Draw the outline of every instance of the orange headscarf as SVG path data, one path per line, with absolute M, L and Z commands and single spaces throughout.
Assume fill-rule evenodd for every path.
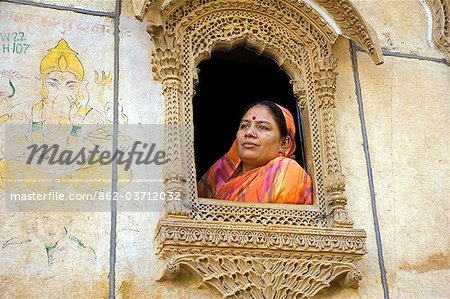
M 265 165 L 251 170 L 241 175 L 232 178 L 232 176 L 241 163 L 240 159 L 237 152 L 237 144 L 235 140 L 230 150 L 209 169 L 198 183 L 198 191 L 199 197 L 212 198 L 243 202 L 264 203 L 281 203 L 304 204 L 312 204 L 312 182 L 310 177 L 297 162 L 293 160 L 296 147 L 295 140 L 295 127 L 294 120 L 291 113 L 285 108 L 277 104 L 282 111 L 286 121 L 287 129 L 291 142 L 284 155 L 280 154 Z

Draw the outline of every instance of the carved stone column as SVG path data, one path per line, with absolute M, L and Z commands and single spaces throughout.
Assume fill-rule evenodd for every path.
M 166 213 L 172 217 L 180 217 L 187 218 L 190 212 L 189 205 L 186 200 L 187 195 L 186 180 L 183 168 L 183 133 L 182 118 L 180 109 L 181 91 L 181 68 L 180 49 L 173 34 L 168 34 L 162 25 L 149 25 L 147 30 L 151 36 L 154 47 L 152 54 L 152 60 L 154 79 L 162 84 L 162 89 L 164 100 L 165 122 L 164 135 L 166 156 L 170 161 L 164 165 L 164 181 L 166 193 L 173 192 L 174 196 L 179 193 L 181 200 L 166 201 Z
M 339 155 L 337 144 L 333 112 L 336 87 L 336 80 L 337 72 L 335 72 L 336 64 L 336 59 L 332 56 L 321 60 L 316 63 L 316 68 L 314 74 L 316 91 L 318 98 L 318 106 L 322 114 L 322 124 L 323 132 L 325 165 L 326 169 L 325 180 L 325 187 L 328 209 L 328 214 L 332 216 L 330 219 L 332 227 L 353 227 L 353 222 L 349 217 L 345 209 L 347 200 L 343 193 L 345 189 L 345 178 L 341 171 Z

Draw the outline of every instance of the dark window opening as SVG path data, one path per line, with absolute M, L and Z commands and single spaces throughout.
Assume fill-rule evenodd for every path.
M 252 103 L 265 100 L 271 100 L 287 108 L 293 114 L 296 126 L 296 142 L 297 146 L 295 154 L 297 162 L 306 170 L 305 150 L 303 141 L 301 121 L 298 106 L 293 91 L 289 76 L 271 59 L 260 55 L 242 46 L 227 52 L 218 51 L 212 52 L 211 59 L 199 63 L 199 81 L 193 101 L 195 142 L 195 152 L 197 180 L 221 157 L 229 150 L 235 138 L 238 127 L 245 108 Z

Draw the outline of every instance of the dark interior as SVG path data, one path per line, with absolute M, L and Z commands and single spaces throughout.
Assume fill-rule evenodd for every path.
M 229 150 L 235 138 L 239 123 L 246 107 L 252 103 L 265 100 L 271 100 L 289 109 L 293 115 L 296 123 L 296 139 L 297 149 L 295 154 L 297 162 L 305 169 L 304 149 L 301 127 L 298 108 L 290 82 L 290 77 L 271 59 L 260 55 L 242 46 L 227 52 L 219 51 L 212 52 L 211 59 L 199 63 L 199 81 L 193 101 L 195 134 L 195 152 L 197 179 L 199 180 L 208 169 L 222 156 Z

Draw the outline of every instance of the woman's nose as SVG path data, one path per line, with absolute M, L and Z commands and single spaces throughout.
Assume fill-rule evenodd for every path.
M 245 132 L 244 137 L 257 137 L 256 131 L 255 131 L 254 127 L 250 126 L 249 126 Z

